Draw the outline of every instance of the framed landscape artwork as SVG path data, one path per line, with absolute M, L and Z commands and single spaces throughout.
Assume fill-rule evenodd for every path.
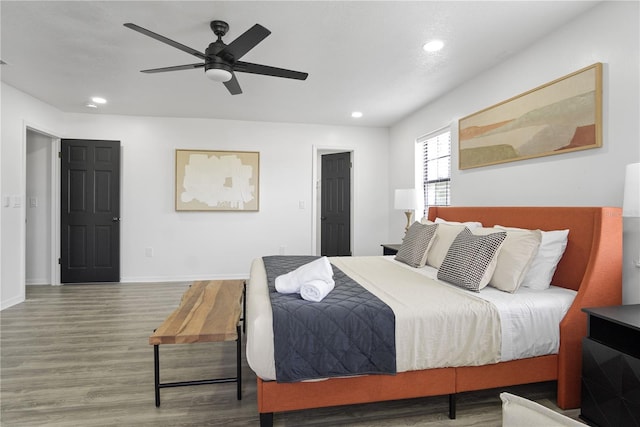
M 175 205 L 177 211 L 259 211 L 259 152 L 187 150 L 177 149 L 175 159 Z
M 498 104 L 463 118 L 459 122 L 459 169 L 466 169 L 593 148 L 602 147 L 602 63 L 597 63 Z

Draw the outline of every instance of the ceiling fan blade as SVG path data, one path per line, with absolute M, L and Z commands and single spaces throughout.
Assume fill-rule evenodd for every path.
M 173 66 L 160 68 L 141 70 L 141 72 L 146 73 L 157 73 L 162 72 L 175 71 L 191 69 L 202 68 L 206 64 L 202 63 L 197 63 L 195 64 L 189 64 L 177 66 Z
M 140 33 L 148 36 L 178 49 L 195 56 L 201 59 L 205 59 L 205 55 L 201 52 L 182 44 L 167 38 L 137 25 L 132 23 L 125 23 L 124 26 Z
M 233 66 L 234 71 L 257 74 L 293 79 L 304 80 L 308 77 L 308 73 L 290 70 L 258 64 L 237 61 Z
M 236 77 L 235 73 L 232 72 L 232 78 L 228 81 L 223 83 L 230 93 L 233 95 L 241 94 L 242 90 Z
M 238 60 L 268 36 L 272 33 L 268 29 L 256 23 L 255 25 L 235 39 L 235 40 L 230 43 L 221 51 L 217 55 L 223 59 L 227 53 L 231 55 L 234 60 Z

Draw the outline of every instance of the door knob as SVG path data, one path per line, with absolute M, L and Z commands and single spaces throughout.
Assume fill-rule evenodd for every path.
M 112 220 L 114 222 L 119 222 L 120 220 L 120 218 L 118 217 L 113 217 Z

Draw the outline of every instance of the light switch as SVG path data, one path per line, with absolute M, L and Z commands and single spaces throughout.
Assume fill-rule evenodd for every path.
M 36 208 L 38 205 L 38 198 L 36 197 L 30 197 L 29 200 L 29 206 L 32 208 Z
M 21 196 L 19 195 L 15 195 L 13 196 L 12 197 L 12 206 L 15 208 L 21 207 Z

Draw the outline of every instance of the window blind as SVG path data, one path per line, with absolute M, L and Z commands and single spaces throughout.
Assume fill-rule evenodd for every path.
M 422 145 L 423 159 L 423 194 L 425 213 L 429 206 L 445 206 L 450 204 L 451 156 L 451 132 L 448 127 L 419 138 L 417 142 Z

